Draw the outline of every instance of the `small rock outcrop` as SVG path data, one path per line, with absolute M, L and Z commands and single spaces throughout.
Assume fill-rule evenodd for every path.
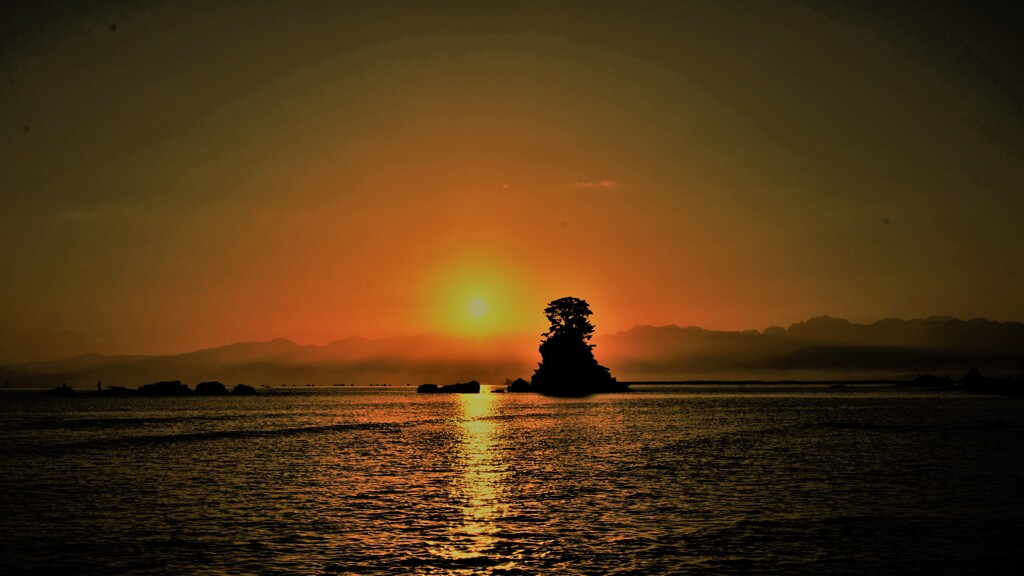
M 1010 378 L 987 377 L 982 375 L 977 367 L 971 367 L 967 373 L 962 377 L 958 381 L 960 388 L 966 391 L 978 393 L 1006 395 L 1013 396 L 1020 396 L 1024 395 L 1024 387 L 1021 386 L 1021 382 L 1015 382 Z
M 44 395 L 53 396 L 71 396 L 75 394 L 75 392 L 72 388 L 68 387 L 66 383 L 63 383 L 62 385 L 43 392 Z
M 417 393 L 480 393 L 480 383 L 474 380 L 464 383 L 459 383 L 444 385 L 440 387 L 434 384 L 423 384 L 417 387 Z
M 202 382 L 196 385 L 195 394 L 198 395 L 210 396 L 217 395 L 227 395 L 228 391 L 224 385 L 224 384 L 218 381 L 209 381 L 205 382 Z
M 243 384 L 238 384 L 233 388 L 231 393 L 234 395 L 247 396 L 252 396 L 257 394 L 256 389 L 251 386 Z
M 191 395 L 192 391 L 188 386 L 183 384 L 179 381 L 163 381 L 141 386 L 137 389 L 138 393 L 143 395 L 158 396 L 178 396 Z
M 445 393 L 479 393 L 481 388 L 478 381 L 473 380 L 465 383 L 458 383 L 441 386 L 438 392 Z
M 522 378 L 517 378 L 506 387 L 506 391 L 511 393 L 526 392 L 531 392 L 532 390 L 529 382 Z

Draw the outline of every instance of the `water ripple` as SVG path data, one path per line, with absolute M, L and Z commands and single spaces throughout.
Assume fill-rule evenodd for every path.
M 649 393 L 564 400 L 528 395 L 419 396 L 401 391 L 362 390 L 246 399 L 59 403 L 28 397 L 4 403 L 0 419 L 0 574 L 531 574 L 711 574 L 1016 573 L 1023 559 L 1014 536 L 1024 531 L 1024 450 L 1018 438 L 1024 423 L 1024 406 L 1017 399 L 912 397 L 876 390 L 869 396 L 802 393 L 748 396 L 658 387 Z

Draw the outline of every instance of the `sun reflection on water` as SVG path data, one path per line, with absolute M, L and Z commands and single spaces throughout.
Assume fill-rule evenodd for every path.
M 443 550 L 443 555 L 450 558 L 463 560 L 488 556 L 499 542 L 499 521 L 506 515 L 507 506 L 504 481 L 509 472 L 498 448 L 499 437 L 498 422 L 489 417 L 495 415 L 499 396 L 484 391 L 479 394 L 460 394 L 461 416 L 459 424 L 459 441 L 456 454 L 459 470 L 451 485 L 452 498 L 461 504 L 462 512 L 461 524 L 452 526 L 450 544 Z

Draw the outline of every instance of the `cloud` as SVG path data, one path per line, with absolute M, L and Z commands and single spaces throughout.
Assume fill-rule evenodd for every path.
M 603 179 L 597 181 L 573 182 L 570 187 L 573 189 L 612 189 L 621 187 L 621 183 L 617 181 L 608 179 Z

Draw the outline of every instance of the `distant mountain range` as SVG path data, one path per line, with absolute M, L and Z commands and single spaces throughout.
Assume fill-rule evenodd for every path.
M 773 326 L 762 331 L 712 331 L 696 327 L 638 326 L 623 332 L 594 336 L 595 354 L 621 381 L 728 379 L 904 379 L 920 373 L 959 376 L 975 365 L 988 375 L 1024 375 L 1024 324 L 977 319 L 966 321 L 949 317 L 908 320 L 889 319 L 869 324 L 857 324 L 823 315 L 785 328 Z M 160 356 L 108 356 L 93 354 L 62 360 L 0 367 L 0 381 L 11 387 L 51 387 L 64 382 L 73 387 L 93 387 L 98 380 L 105 384 L 132 387 L 161 380 L 179 380 L 192 384 L 205 380 L 256 385 L 313 385 L 386 383 L 405 384 L 461 382 L 473 379 L 486 383 L 502 383 L 506 378 L 529 377 L 539 358 L 536 339 L 509 338 L 467 339 L 436 335 L 376 339 L 348 338 L 322 346 L 304 345 L 281 339 L 264 342 L 245 342 L 178 355 Z
M 11 387 L 55 386 L 64 383 L 74 387 L 94 387 L 99 380 L 105 385 L 132 387 L 161 380 L 180 380 L 188 384 L 213 379 L 229 384 L 244 383 L 252 385 L 315 385 L 387 383 L 398 384 L 443 383 L 476 379 L 485 382 L 503 382 L 506 376 L 527 373 L 530 368 L 529 352 L 536 350 L 536 344 L 508 338 L 468 339 L 438 335 L 421 335 L 378 339 L 348 338 L 322 346 L 302 345 L 281 338 L 267 342 L 244 342 L 177 355 L 159 356 L 108 356 L 92 354 L 57 361 L 37 362 L 0 367 L 0 380 Z
M 934 317 L 911 320 L 889 319 L 869 324 L 855 324 L 843 319 L 821 316 L 783 328 L 771 327 L 761 331 L 711 331 L 695 327 L 681 328 L 674 326 L 639 326 L 627 331 L 594 339 L 600 348 L 608 352 L 598 357 L 616 373 L 627 374 L 632 380 L 719 379 L 904 379 L 924 372 L 959 377 L 971 366 L 977 366 L 989 375 L 1024 375 L 1024 324 L 1017 322 L 996 322 L 983 319 L 962 320 L 950 317 Z

